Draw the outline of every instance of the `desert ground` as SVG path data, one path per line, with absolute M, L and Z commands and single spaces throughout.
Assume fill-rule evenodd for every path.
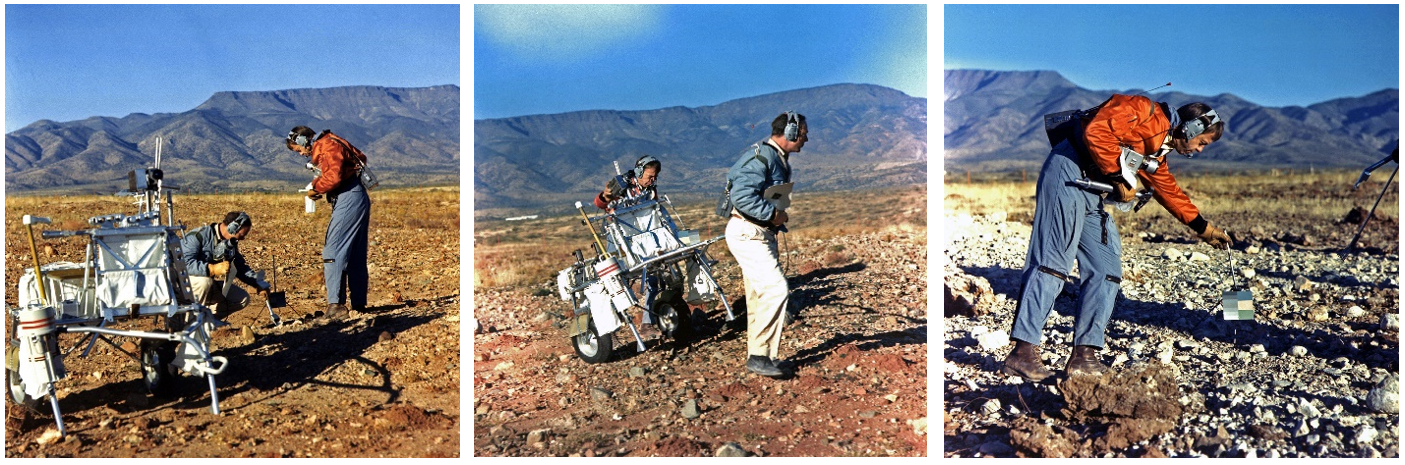
M 1229 250 L 1212 250 L 1153 201 L 1139 212 L 1113 212 L 1123 243 L 1123 279 L 1100 358 L 1115 370 L 1110 375 L 1066 377 L 1062 370 L 1070 353 L 1077 285 L 1066 285 L 1045 327 L 1041 356 L 1056 376 L 1038 384 L 999 372 L 1012 344 L 1009 339 L 1033 217 L 1034 176 L 982 182 L 955 177 L 945 183 L 941 264 L 944 281 L 943 360 L 943 456 L 951 457 L 1399 457 L 1399 178 L 1393 182 L 1354 251 L 1344 250 L 1383 188 L 1390 172 L 1378 173 L 1358 190 L 1350 189 L 1359 172 L 1279 172 L 1252 175 L 1183 175 L 1177 179 L 1210 222 L 1227 230 L 1235 241 Z M 1253 320 L 1227 322 L 1221 309 L 1225 291 L 1251 291 Z
M 745 325 L 726 324 L 723 306 L 715 302 L 691 309 L 695 334 L 677 340 L 645 338 L 650 349 L 638 353 L 626 328 L 616 333 L 616 355 L 606 363 L 588 364 L 575 354 L 562 323 L 572 310 L 556 295 L 555 272 L 572 264 L 571 250 L 589 250 L 590 234 L 577 215 L 519 221 L 482 221 L 475 223 L 473 373 L 473 455 L 489 456 L 926 456 L 928 314 L 927 310 L 926 189 L 918 186 L 871 192 L 796 193 L 792 207 L 790 229 L 781 246 L 791 289 L 790 305 L 802 316 L 784 329 L 780 358 L 793 362 L 798 376 L 778 381 L 745 372 Z M 743 298 L 741 274 L 723 241 L 710 246 L 709 255 L 719 261 L 714 272 L 730 302 Z M 704 239 L 723 235 L 724 221 L 712 214 L 712 205 L 679 205 L 676 210 L 686 227 L 702 231 Z
M 215 332 L 212 355 L 228 357 L 228 369 L 217 377 L 221 414 L 211 414 L 210 394 L 203 378 L 183 378 L 170 397 L 154 396 L 143 387 L 133 339 L 115 338 L 112 345 L 98 343 L 87 358 L 81 357 L 82 347 L 64 357 L 69 376 L 56 385 L 68 436 L 59 440 L 48 401 L 42 401 L 37 412 L 6 402 L 5 452 L 7 457 L 456 457 L 460 455 L 460 299 L 459 194 L 458 187 L 374 190 L 369 249 L 370 287 L 368 309 L 345 321 L 326 322 L 315 317 L 326 305 L 320 254 L 330 209 L 324 200 L 313 214 L 303 214 L 303 199 L 296 194 L 175 195 L 175 217 L 189 228 L 220 220 L 228 210 L 248 211 L 255 229 L 239 244 L 251 267 L 277 273 L 277 290 L 285 291 L 289 306 L 277 310 L 284 324 L 273 327 L 262 298 L 254 294 L 248 308 L 220 317 L 230 325 Z M 135 212 L 130 197 L 63 196 L 11 197 L 6 198 L 5 237 L 5 304 L 13 307 L 18 278 L 33 261 L 21 216 L 27 214 L 52 218 L 51 229 L 81 229 L 89 216 Z M 39 241 L 39 260 L 81 262 L 84 243 L 80 237 Z M 154 329 L 155 322 L 139 319 L 116 325 L 124 329 Z M 59 337 L 65 351 L 78 342 L 76 333 Z

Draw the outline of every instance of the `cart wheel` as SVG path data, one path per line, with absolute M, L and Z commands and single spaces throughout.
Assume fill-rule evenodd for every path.
M 587 330 L 572 338 L 573 345 L 578 356 L 587 363 L 602 363 L 608 361 L 613 349 L 613 334 L 596 335 L 597 330 L 592 320 L 588 325 Z
M 141 369 L 143 376 L 143 383 L 151 394 L 155 396 L 166 397 L 173 393 L 176 377 L 169 368 L 169 363 L 174 360 L 176 345 L 173 341 L 149 341 L 143 340 L 141 344 Z
M 39 399 L 29 396 L 24 390 L 21 378 L 18 372 L 7 368 L 6 371 L 6 377 L 9 393 L 9 400 L 13 403 L 24 407 L 34 412 L 39 412 L 38 407 Z
M 660 329 L 666 337 L 676 340 L 680 340 L 689 335 L 692 329 L 691 310 L 683 299 L 676 299 L 668 302 L 656 302 L 654 314 L 659 318 Z

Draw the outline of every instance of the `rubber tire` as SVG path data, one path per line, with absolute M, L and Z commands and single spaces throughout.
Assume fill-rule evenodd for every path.
M 654 316 L 658 318 L 660 331 L 667 337 L 674 340 L 680 340 L 691 335 L 693 328 L 691 310 L 685 301 L 680 298 L 667 302 L 655 302 Z
M 9 394 L 7 398 L 10 402 L 28 409 L 34 412 L 38 412 L 39 398 L 30 397 L 23 389 L 19 372 L 6 368 L 6 383 Z
M 614 348 L 613 334 L 596 335 L 597 330 L 592 319 L 589 323 L 586 331 L 571 338 L 572 345 L 577 355 L 584 361 L 588 363 L 603 363 L 609 360 Z M 593 339 L 594 345 L 590 345 Z
M 143 375 L 142 382 L 151 394 L 158 397 L 169 397 L 175 392 L 176 376 L 172 373 L 168 364 L 174 360 L 176 345 L 173 341 L 153 341 L 143 340 L 140 345 L 140 367 Z

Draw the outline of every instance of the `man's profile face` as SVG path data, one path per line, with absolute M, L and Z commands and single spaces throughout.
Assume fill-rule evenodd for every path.
M 311 149 L 291 142 L 287 142 L 287 147 L 292 150 L 304 156 L 311 156 Z
M 652 187 L 656 181 L 659 170 L 657 167 L 649 166 L 644 169 L 643 174 L 636 180 L 638 187 L 645 188 Z

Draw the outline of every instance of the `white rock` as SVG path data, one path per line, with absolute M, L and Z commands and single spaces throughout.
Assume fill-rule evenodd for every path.
M 983 350 L 990 351 L 1004 347 L 1010 344 L 1010 339 L 1008 334 L 1002 330 L 995 330 L 976 337 Z
M 1400 327 L 1399 326 L 1398 315 L 1393 313 L 1382 314 L 1380 322 L 1381 329 L 1387 331 L 1399 331 Z
M 50 428 L 45 430 L 36 440 L 37 443 L 41 445 L 47 445 L 56 442 L 62 438 L 61 434 L 58 430 Z
M 998 413 L 1002 406 L 998 399 L 989 399 L 983 406 L 983 410 L 987 413 Z
M 1189 258 L 1191 262 L 1192 261 L 1209 261 L 1210 257 L 1200 252 L 1192 252 Z
M 1295 356 L 1303 356 L 1307 355 L 1308 351 L 1305 347 L 1299 345 L 1295 345 L 1290 349 L 1290 353 Z
M 1177 249 L 1173 248 L 1167 248 L 1163 253 L 1163 257 L 1169 260 L 1175 261 L 1180 260 L 1185 257 L 1183 253 Z
M 1301 411 L 1305 418 L 1314 419 L 1321 415 L 1318 409 L 1309 402 L 1305 400 L 1301 400 L 1298 406 L 1298 410 Z
M 1256 275 L 1256 271 L 1252 268 L 1247 268 L 1247 267 L 1240 270 L 1242 276 L 1248 279 L 1253 279 Z
M 1167 348 L 1169 349 L 1164 349 L 1158 352 L 1157 357 L 1159 361 L 1163 364 L 1171 364 L 1174 354 L 1174 350 Z
M 1355 439 L 1357 444 L 1365 445 L 1374 442 L 1378 435 L 1378 431 L 1370 425 L 1366 425 L 1359 430 Z
M 1350 318 L 1358 318 L 1366 314 L 1365 310 L 1358 306 L 1354 305 L 1347 310 L 1347 316 Z
M 1398 383 L 1399 379 L 1398 374 L 1393 374 L 1388 376 L 1371 389 L 1366 398 L 1366 407 L 1375 412 L 1391 414 L 1399 414 L 1399 388 Z

